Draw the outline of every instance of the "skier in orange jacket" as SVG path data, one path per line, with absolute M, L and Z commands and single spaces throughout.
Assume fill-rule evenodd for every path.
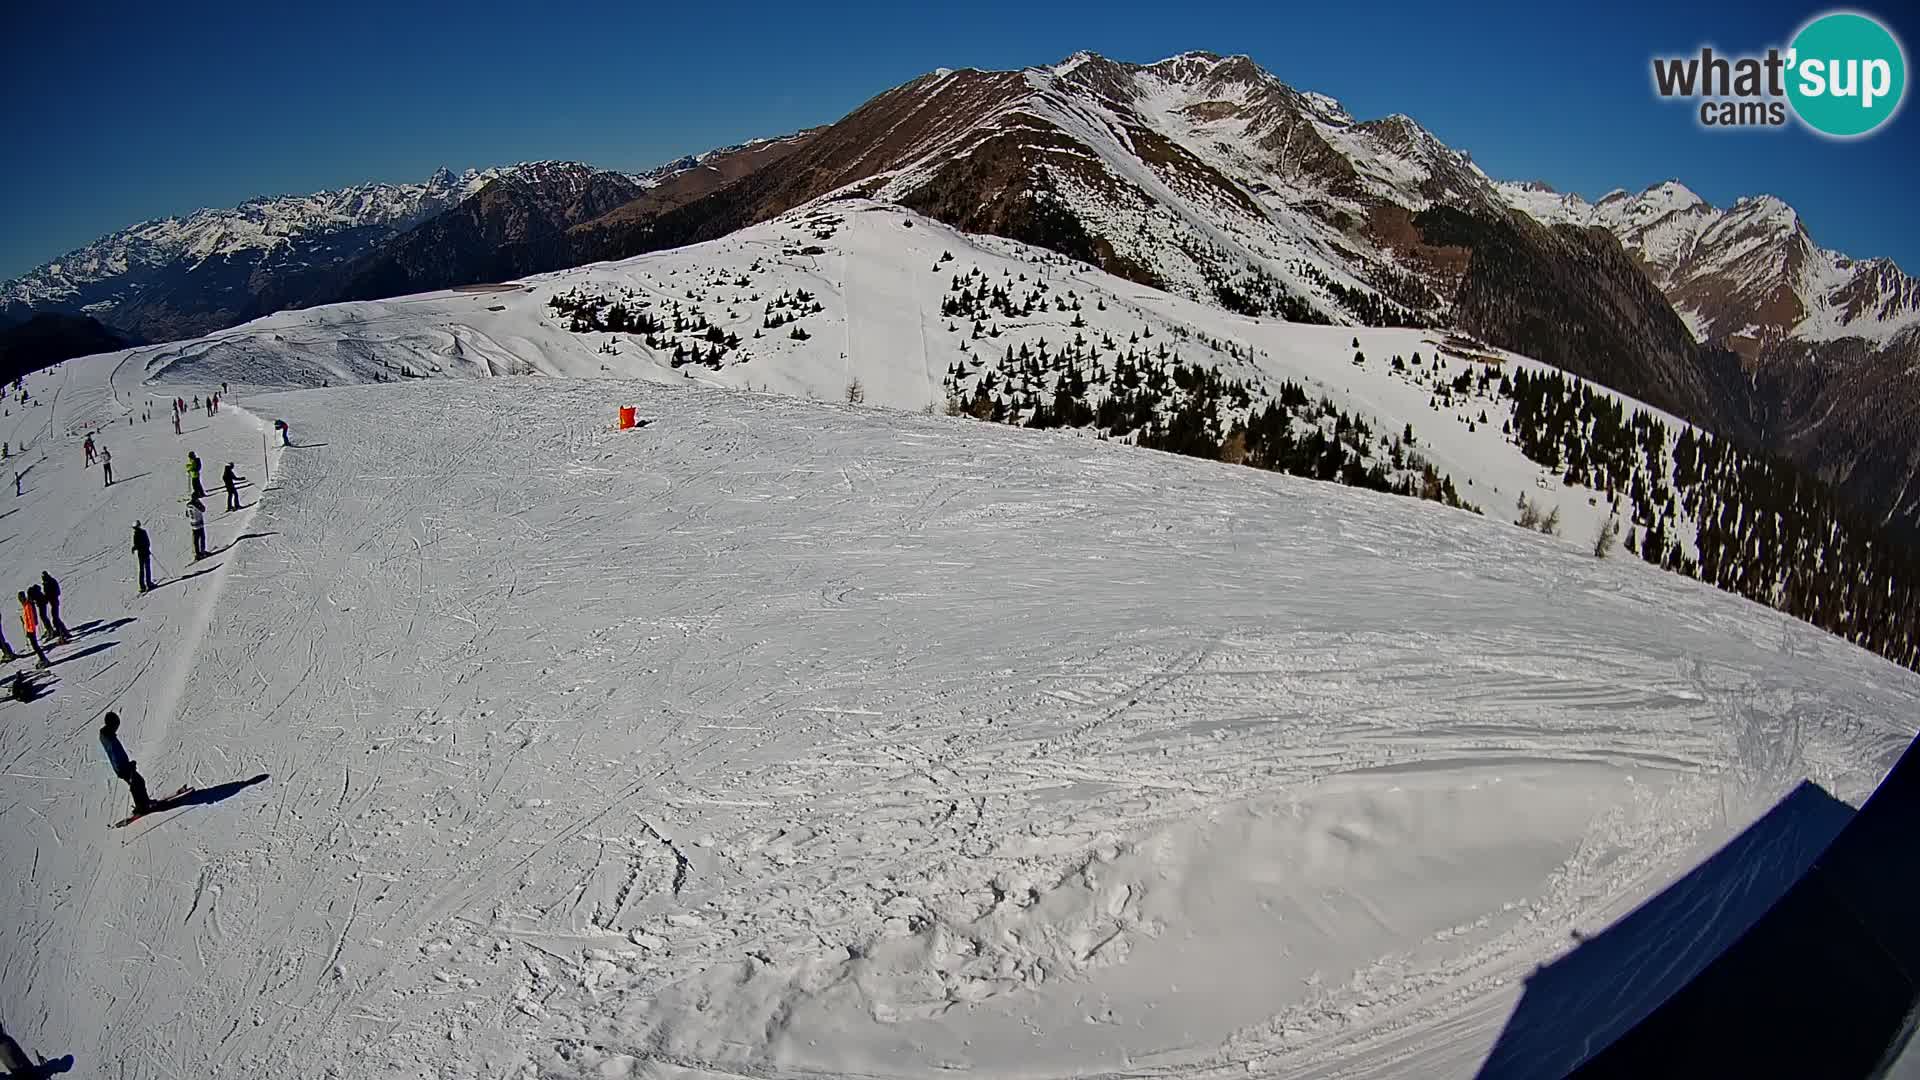
M 49 664 L 45 653 L 38 640 L 38 621 L 34 604 L 26 592 L 20 592 L 18 595 L 21 606 L 23 625 L 29 643 L 38 660 L 37 664 L 38 668 L 47 668 Z

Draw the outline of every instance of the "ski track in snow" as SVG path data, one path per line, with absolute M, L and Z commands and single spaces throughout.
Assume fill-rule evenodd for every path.
M 109 649 L 62 664 L 51 696 L 3 710 L 6 919 L 0 922 L 0 1001 L 10 1034 L 89 1073 L 123 1076 L 440 1077 L 1096 1075 L 1472 1076 L 1528 974 L 1684 871 L 1803 776 L 1857 802 L 1911 736 L 1920 679 L 1808 626 L 1682 579 L 1439 506 L 1053 434 L 724 390 L 591 380 L 493 379 L 246 395 L 219 418 L 126 425 L 145 366 L 98 356 L 29 379 L 39 405 L 6 418 L 39 456 L 5 549 L 18 568 L 61 575 L 69 624 L 134 615 Z M 130 519 L 148 520 L 167 580 L 181 569 L 180 458 L 189 446 L 252 477 L 258 509 L 209 518 L 218 569 L 131 603 Z M 92 729 L 110 706 L 155 787 L 272 777 L 229 798 L 114 831 L 126 797 L 102 764 Z M 103 495 L 73 433 L 100 421 L 125 480 Z M 261 490 L 260 431 L 270 417 L 290 419 L 295 440 Z M 890 283 L 845 266 L 849 303 L 892 309 Z M 616 405 L 638 404 L 653 423 L 632 433 L 608 430 Z

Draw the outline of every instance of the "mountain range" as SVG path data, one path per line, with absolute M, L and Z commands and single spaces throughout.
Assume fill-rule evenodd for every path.
M 1920 529 L 1920 385 L 1920 286 L 1887 260 L 1855 260 L 1817 246 L 1790 206 L 1763 195 L 1718 210 L 1675 181 L 1590 202 L 1536 184 L 1499 182 L 1405 115 L 1358 121 L 1331 97 L 1290 87 L 1245 57 L 1190 53 L 1142 66 L 1081 52 L 1060 63 L 1017 71 L 938 70 L 881 94 L 830 126 L 721 150 L 634 175 L 557 161 L 433 177 L 419 185 L 372 185 L 142 223 L 0 286 L 0 311 L 16 319 L 42 311 L 82 312 L 123 333 L 156 340 L 198 334 L 282 308 L 411 293 L 614 259 L 716 238 L 814 201 L 854 195 L 902 205 L 958 228 L 1042 246 L 1141 284 L 1243 313 L 1325 323 L 1454 327 L 1605 384 L 1746 444 L 1780 452 L 1834 484 L 1877 523 Z

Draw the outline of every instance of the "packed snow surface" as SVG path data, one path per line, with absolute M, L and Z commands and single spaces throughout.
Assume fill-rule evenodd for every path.
M 369 331 L 459 343 L 460 366 L 592 374 L 597 356 L 533 315 L 550 282 L 506 294 L 460 294 L 307 312 L 201 342 L 87 358 L 32 377 L 0 426 L 26 471 L 2 541 L 21 586 L 44 566 L 61 577 L 76 642 L 57 648 L 50 695 L 1 707 L 0 1018 L 35 1053 L 74 1055 L 79 1075 L 256 1077 L 1153 1076 L 1472 1077 L 1487 1057 L 1531 974 L 1681 875 L 1805 777 L 1857 803 L 1913 734 L 1920 678 L 1808 626 L 1690 581 L 1458 510 L 1077 437 L 748 391 L 762 376 L 695 380 L 627 354 L 623 379 L 508 377 L 267 391 L 366 371 Z M 832 347 L 761 368 L 843 382 L 867 341 L 898 348 L 923 330 L 912 283 L 819 258 L 848 324 L 897 326 L 890 338 L 815 329 Z M 180 499 L 185 450 L 249 476 L 243 511 L 210 514 L 214 559 L 190 569 Z M 107 708 L 157 794 L 189 781 L 222 797 L 109 830 L 128 805 L 93 736 Z M 174 435 L 156 398 L 198 394 L 233 380 L 230 406 Z M 1317 339 L 1247 322 L 1268 364 L 1319 364 Z M 162 588 L 136 600 L 128 537 L 135 518 L 154 531 Z M 80 431 L 99 426 L 121 480 L 108 489 L 81 461 Z M 1456 443 L 1461 465 L 1504 461 L 1497 441 Z M 296 446 L 269 450 L 262 433 L 272 418 L 289 421 Z M 1401 407 L 1389 382 L 1365 383 L 1381 410 Z M 1198 314 L 1140 293 L 1166 323 Z M 612 431 L 623 404 L 648 422 Z

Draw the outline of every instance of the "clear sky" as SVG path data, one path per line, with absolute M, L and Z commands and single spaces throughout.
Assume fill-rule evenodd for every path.
M 1919 274 L 1920 109 L 1911 104 L 1875 136 L 1845 144 L 1800 131 L 1701 131 L 1688 106 L 1654 99 L 1650 57 L 1691 53 L 1704 43 L 1732 53 L 1785 44 L 1800 24 L 1827 7 L 1759 2 L 1625 6 L 1379 4 L 1078 4 L 979 0 L 943 10 L 909 3 L 857 3 L 830 10 L 796 3 L 546 5 L 473 3 L 433 8 L 349 0 L 322 5 L 164 3 L 64 4 L 27 0 L 0 13 L 0 76 L 8 160 L 0 176 L 0 279 L 138 220 L 235 203 L 258 194 L 310 191 L 368 180 L 417 181 L 434 171 L 555 157 L 635 170 L 702 149 L 835 120 L 874 94 L 937 67 L 1011 68 L 1056 61 L 1081 48 L 1142 62 L 1191 49 L 1247 54 L 1289 84 L 1335 95 L 1360 119 L 1405 111 L 1499 178 L 1536 179 L 1589 196 L 1677 177 L 1718 206 L 1747 193 L 1773 193 L 1797 207 L 1818 242 L 1857 256 L 1889 256 Z M 1910 7 L 1860 7 L 1892 24 L 1914 58 L 1920 23 Z

